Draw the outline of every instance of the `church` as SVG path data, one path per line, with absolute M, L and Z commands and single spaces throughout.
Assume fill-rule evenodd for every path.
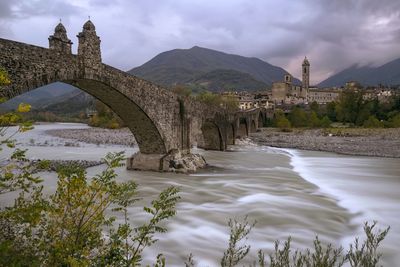
M 314 102 L 316 102 L 323 105 L 338 99 L 341 92 L 341 89 L 330 89 L 332 88 L 319 89 L 316 87 L 310 87 L 310 64 L 306 56 L 302 64 L 302 86 L 293 84 L 291 75 L 287 73 L 284 77 L 284 81 L 276 82 L 272 83 L 272 100 L 275 105 L 287 105 L 308 104 Z
M 307 103 L 308 94 L 309 90 L 310 72 L 310 64 L 306 56 L 302 64 L 302 86 L 293 84 L 293 79 L 290 74 L 286 74 L 283 81 L 277 82 L 272 83 L 272 99 L 276 105 L 285 104 L 298 104 Z

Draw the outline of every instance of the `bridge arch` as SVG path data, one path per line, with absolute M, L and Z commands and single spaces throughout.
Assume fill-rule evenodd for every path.
M 252 133 L 256 132 L 257 129 L 255 120 L 253 119 L 251 119 L 250 126 L 250 133 Z
M 163 154 L 167 153 L 166 145 L 158 129 L 153 121 L 140 106 L 131 99 L 114 88 L 99 81 L 86 79 L 76 79 L 78 80 L 66 81 L 61 81 L 76 87 L 98 99 L 116 113 L 130 130 L 136 139 L 140 152 L 146 154 Z
M 205 149 L 208 150 L 219 150 L 223 151 L 224 150 L 224 146 L 221 132 L 219 128 L 214 122 L 210 121 L 205 121 L 207 122 L 204 122 L 201 128 L 202 133 L 203 137 L 203 144 L 200 144 L 200 147 Z
M 103 103 L 116 113 L 130 130 L 136 139 L 140 152 L 146 154 L 166 154 L 167 150 L 165 143 L 159 130 L 153 121 L 139 105 L 118 90 L 98 80 L 86 79 L 77 79 L 67 74 L 67 80 L 64 80 L 65 77 L 60 76 L 59 73 L 64 73 L 59 71 L 58 73 L 46 76 L 44 78 L 37 80 L 27 80 L 21 81 L 17 91 L 13 91 L 12 94 L 7 95 L 8 100 L 23 93 L 34 90 L 40 87 L 57 82 L 65 83 L 73 86 L 89 94 Z
M 230 124 L 227 125 L 227 145 L 234 145 L 235 143 L 235 139 L 236 133 L 234 125 L 230 123 Z
M 258 128 L 262 128 L 264 125 L 265 117 L 264 119 L 264 115 L 260 110 L 258 117 Z
M 237 136 L 241 138 L 248 136 L 249 130 L 248 123 L 247 125 L 247 120 L 244 118 L 240 118 L 239 121 L 239 127 L 238 131 Z

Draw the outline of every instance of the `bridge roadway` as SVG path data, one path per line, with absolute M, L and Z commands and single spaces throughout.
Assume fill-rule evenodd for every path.
M 222 108 L 215 107 L 196 101 L 192 98 L 178 95 L 162 87 L 102 63 L 101 59 L 100 40 L 96 33 L 94 24 L 89 20 L 84 24 L 82 32 L 77 35 L 79 42 L 77 55 L 72 54 L 71 49 L 72 42 L 67 38 L 66 30 L 62 24 L 57 25 L 54 35 L 49 37 L 50 48 L 45 48 L 0 38 L 0 67 L 5 69 L 8 73 L 12 83 L 1 88 L 0 95 L 9 99 L 42 86 L 56 82 L 63 82 L 74 86 L 88 93 L 101 101 L 113 110 L 124 122 L 136 138 L 140 151 L 128 159 L 127 168 L 132 169 L 162 171 L 177 171 L 177 167 L 191 171 L 195 170 L 196 166 L 192 167 L 184 166 L 192 156 L 190 150 L 193 146 L 213 150 L 225 150 L 229 144 L 234 144 L 236 138 L 246 136 L 262 125 L 268 113 L 265 109 L 256 109 L 231 113 Z M 176 166 L 176 159 L 182 164 Z

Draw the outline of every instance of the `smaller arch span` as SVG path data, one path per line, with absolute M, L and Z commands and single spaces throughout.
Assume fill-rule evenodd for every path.
M 257 129 L 255 120 L 252 119 L 250 123 L 250 133 L 252 133 L 256 132 Z
M 228 124 L 227 127 L 227 145 L 234 145 L 235 143 L 235 128 L 233 124 Z
M 224 149 L 221 132 L 219 128 L 215 123 L 210 121 L 206 121 L 202 126 L 201 129 L 203 137 L 203 144 L 200 144 L 199 148 L 200 147 L 207 150 L 219 150 L 223 151 Z
M 244 118 L 240 118 L 239 121 L 239 127 L 237 135 L 240 138 L 247 137 L 248 135 L 249 130 L 248 127 L 247 120 Z
M 258 128 L 260 128 L 264 127 L 265 118 L 262 112 L 260 110 L 258 117 Z

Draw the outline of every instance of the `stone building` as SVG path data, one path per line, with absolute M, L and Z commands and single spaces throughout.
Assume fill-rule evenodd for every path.
M 325 104 L 337 100 L 340 94 L 341 90 L 335 89 L 320 89 L 316 87 L 310 87 L 310 63 L 306 57 L 305 57 L 302 64 L 302 86 L 294 85 L 292 82 L 292 77 L 289 73 L 284 76 L 284 81 L 274 82 L 272 86 L 272 99 L 276 105 L 287 105 L 308 104 L 315 101 L 319 104 Z
M 307 102 L 309 103 L 316 102 L 319 104 L 326 104 L 335 101 L 339 98 L 341 91 L 342 90 L 336 89 L 323 89 L 313 88 L 309 88 L 308 93 Z
M 277 82 L 272 83 L 272 99 L 276 105 L 287 104 L 301 104 L 307 102 L 307 97 L 309 85 L 310 73 L 310 65 L 309 61 L 305 58 L 302 65 L 302 78 L 303 76 L 302 86 L 294 85 L 292 81 L 293 79 L 290 74 L 286 74 L 283 81 Z

